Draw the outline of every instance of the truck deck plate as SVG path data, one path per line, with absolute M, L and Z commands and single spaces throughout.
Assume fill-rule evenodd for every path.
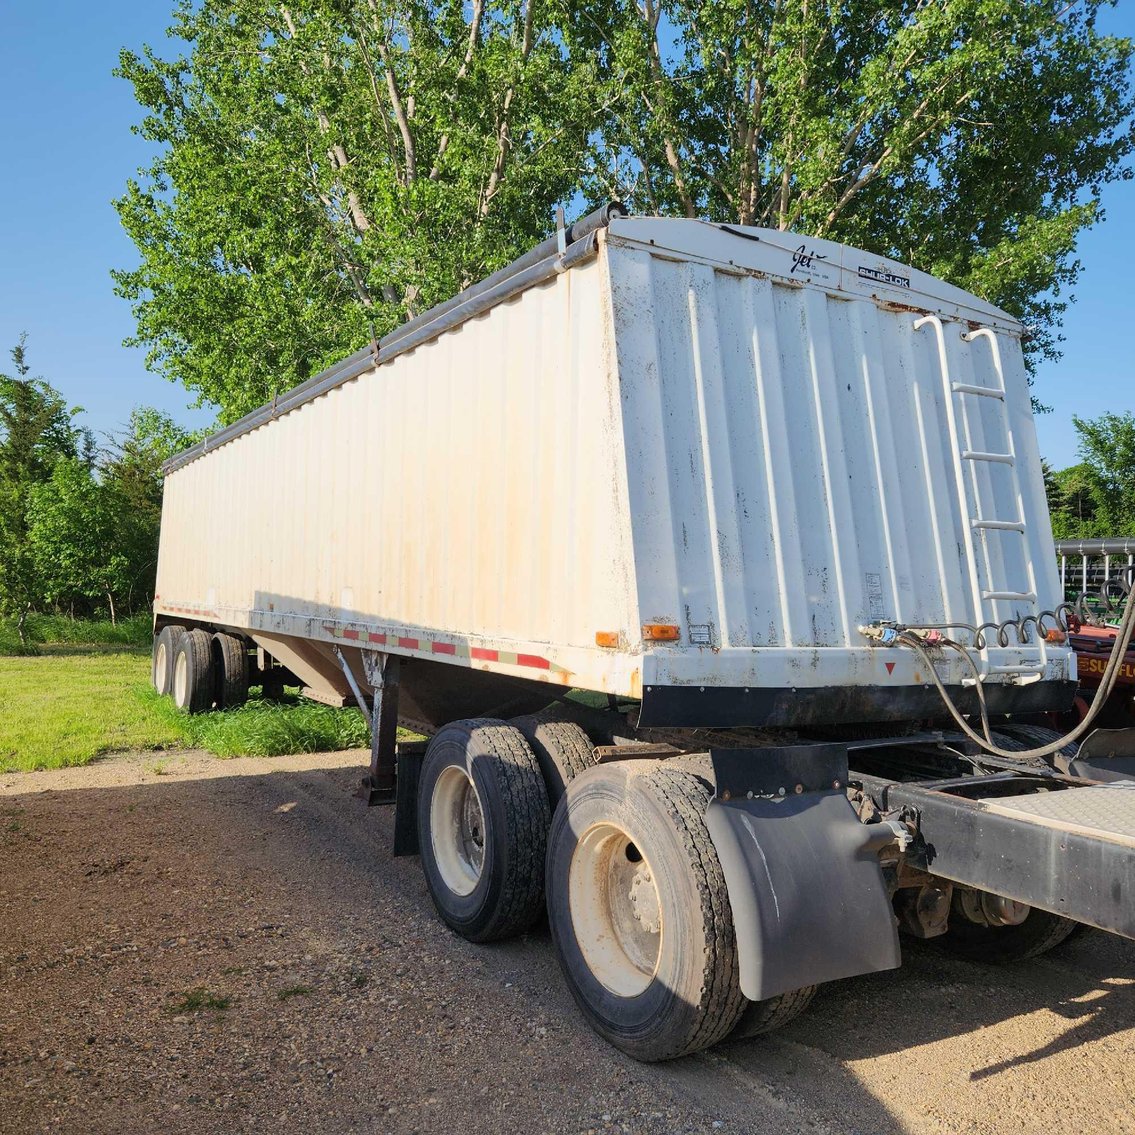
M 992 812 L 1059 829 L 1083 834 L 1135 848 L 1135 782 L 1122 782 L 1104 786 L 1076 788 L 1069 790 L 983 800 L 984 807 Z

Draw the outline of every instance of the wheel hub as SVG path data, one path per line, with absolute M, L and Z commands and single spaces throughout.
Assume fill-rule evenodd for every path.
M 634 997 L 645 991 L 654 979 L 661 958 L 664 930 L 662 903 L 651 868 L 628 833 L 613 823 L 598 823 L 583 833 L 575 849 L 569 870 L 568 888 L 571 919 L 577 943 L 590 972 L 605 988 L 619 996 Z
M 458 895 L 469 895 L 478 885 L 484 868 L 485 848 L 485 819 L 480 799 L 475 786 L 465 769 L 452 765 L 443 769 L 434 785 L 431 800 L 430 840 L 434 859 L 445 886 Z
M 661 911 L 657 891 L 653 883 L 649 869 L 644 867 L 633 876 L 629 896 L 634 916 L 647 934 L 657 934 L 661 933 Z

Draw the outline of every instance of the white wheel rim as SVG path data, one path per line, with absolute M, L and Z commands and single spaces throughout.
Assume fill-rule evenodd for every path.
M 446 887 L 459 896 L 471 895 L 481 878 L 484 862 L 485 828 L 483 809 L 475 786 L 465 770 L 456 766 L 449 766 L 443 770 L 434 785 L 430 808 L 430 838 L 434 859 Z
M 181 707 L 185 707 L 188 702 L 187 694 L 188 680 L 188 668 L 185 653 L 179 653 L 176 658 L 174 669 L 174 676 L 173 689 L 175 702 Z
M 634 997 L 645 991 L 656 976 L 661 955 L 664 930 L 660 897 L 651 867 L 627 832 L 612 823 L 598 823 L 585 831 L 578 842 L 569 867 L 568 892 L 570 915 L 577 942 L 591 973 L 609 991 L 621 997 Z
M 154 685 L 160 691 L 164 690 L 166 683 L 167 657 L 167 649 L 164 641 L 160 641 L 157 646 L 155 664 Z

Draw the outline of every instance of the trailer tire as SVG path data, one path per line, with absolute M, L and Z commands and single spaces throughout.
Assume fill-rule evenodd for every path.
M 209 633 L 200 629 L 186 631 L 179 641 L 175 653 L 172 689 L 174 700 L 178 707 L 190 713 L 206 712 L 212 707 L 214 700 L 214 671 L 212 661 L 212 639 Z
M 1026 748 L 1037 748 L 1048 745 L 1059 740 L 1065 734 L 1047 727 L 1027 724 L 1006 724 L 998 727 L 999 734 L 1012 740 L 1013 744 L 1005 747 L 1020 751 L 1017 747 Z M 1065 770 L 1068 764 L 1078 754 L 1079 744 L 1074 742 L 1064 746 L 1055 753 L 1043 759 L 1049 766 L 1057 762 L 1057 758 L 1062 757 Z
M 232 709 L 243 705 L 247 699 L 249 686 L 249 658 L 243 640 L 238 637 L 222 632 L 213 634 L 212 643 L 216 702 L 220 709 Z
M 175 656 L 178 644 L 185 631 L 183 627 L 176 625 L 171 625 L 163 628 L 155 638 L 152 657 L 152 685 L 159 695 L 168 695 L 172 689 Z
M 817 991 L 817 986 L 811 985 L 757 1002 L 747 1001 L 741 1017 L 730 1036 L 729 1040 L 744 1040 L 776 1030 L 787 1024 L 803 1012 L 811 1003 Z
M 983 925 L 965 918 L 955 901 L 946 933 L 933 940 L 950 953 L 971 961 L 997 965 L 1004 965 L 1040 956 L 1060 944 L 1081 926 L 1078 922 L 1032 907 L 1022 922 L 1016 925 L 998 926 Z
M 550 817 L 546 791 L 539 764 L 520 731 L 500 720 L 474 719 L 448 724 L 431 739 L 424 757 L 418 789 L 418 825 L 422 863 L 428 888 L 441 919 L 460 935 L 473 942 L 490 942 L 514 936 L 530 928 L 542 915 L 544 857 Z
M 594 765 L 598 759 L 595 749 L 584 730 L 577 723 L 562 721 L 546 721 L 534 716 L 514 718 L 510 724 L 520 730 L 537 760 L 546 785 L 551 810 L 554 811 L 568 783 L 578 775 Z
M 570 782 L 554 816 L 549 838 L 547 880 L 549 923 L 562 970 L 570 990 L 592 1027 L 614 1046 L 643 1062 L 671 1059 L 712 1046 L 733 1031 L 747 1003 L 740 989 L 735 937 L 725 879 L 704 819 L 710 793 L 697 775 L 639 761 L 596 766 Z

